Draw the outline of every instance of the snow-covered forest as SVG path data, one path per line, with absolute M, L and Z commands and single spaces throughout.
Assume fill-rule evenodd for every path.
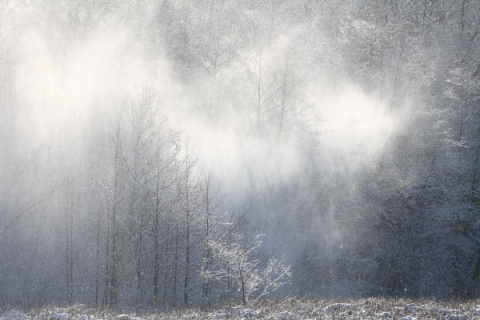
M 413 298 L 477 298 L 480 291 L 480 2 L 476 0 L 293 0 L 144 0 L 0 0 L 0 307 L 57 305 L 144 312 L 198 306 L 240 305 L 255 306 L 267 298 L 290 297 L 321 299 L 381 296 Z

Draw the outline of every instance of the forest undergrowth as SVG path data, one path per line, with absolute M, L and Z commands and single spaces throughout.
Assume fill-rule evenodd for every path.
M 286 298 L 279 300 L 268 300 L 262 301 L 253 306 L 229 306 L 214 308 L 204 308 L 196 307 L 177 309 L 166 312 L 144 312 L 140 314 L 136 312 L 98 310 L 79 304 L 69 307 L 38 307 L 27 310 L 21 310 L 16 308 L 0 309 L 0 320 L 26 320 L 30 319 L 49 320 L 98 320 L 102 319 L 117 320 L 172 320 L 176 319 L 187 320 L 213 319 L 217 320 L 228 319 L 268 319 L 272 320 L 323 319 L 380 319 L 385 320 L 444 319 L 455 320 L 480 319 L 480 300 L 456 300 L 441 301 L 401 298 L 365 298 L 354 300 L 311 300 L 292 298 Z

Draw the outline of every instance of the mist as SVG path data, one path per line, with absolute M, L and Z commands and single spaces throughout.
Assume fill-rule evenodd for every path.
M 0 179 L 0 232 L 1 254 L 0 305 L 68 304 L 83 303 L 100 308 L 168 308 L 183 305 L 211 305 L 238 302 L 248 303 L 278 296 L 321 297 L 354 297 L 375 295 L 445 297 L 475 297 L 478 280 L 478 120 L 478 3 L 449 1 L 413 4 L 349 1 L 237 2 L 227 1 L 199 2 L 59 1 L 5 1 L 0 4 Z M 274 258 L 285 283 L 268 292 L 271 282 L 258 282 L 248 294 L 222 281 L 231 248 L 241 248 L 258 273 Z

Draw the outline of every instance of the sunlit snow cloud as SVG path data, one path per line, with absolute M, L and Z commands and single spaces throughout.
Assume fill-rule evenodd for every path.
M 388 104 L 373 95 L 369 95 L 356 86 L 350 85 L 345 85 L 331 90 L 320 89 L 316 86 L 310 87 L 308 96 L 310 104 L 314 106 L 314 111 L 321 120 L 317 123 L 321 144 L 325 152 L 352 158 L 351 164 L 355 163 L 354 156 L 358 162 L 370 162 L 380 155 L 391 134 L 397 130 L 399 123 L 395 114 L 388 108 Z
M 182 133 L 182 139 L 189 141 L 197 154 L 204 173 L 212 173 L 227 192 L 242 194 L 251 189 L 260 189 L 296 178 L 301 170 L 303 154 L 294 131 L 284 135 L 280 141 L 277 135 L 259 137 L 254 134 L 247 134 L 245 115 L 226 111 L 220 123 L 199 116 L 199 99 L 208 99 L 206 87 L 210 84 L 204 79 L 193 79 L 198 85 L 183 86 L 171 73 L 170 61 L 160 55 L 153 59 L 147 56 L 145 47 L 130 28 L 106 23 L 98 30 L 78 39 L 49 39 L 47 35 L 37 30 L 27 30 L 22 37 L 19 63 L 16 67 L 16 91 L 20 102 L 28 111 L 21 121 L 37 142 L 52 140 L 67 133 L 79 136 L 93 114 L 103 114 L 96 109 L 102 109 L 107 114 L 122 106 L 125 101 L 133 101 L 147 88 L 153 89 L 158 96 L 159 106 L 168 119 L 170 126 Z M 353 85 L 338 86 L 332 89 L 322 84 L 313 84 L 303 87 L 306 104 L 312 106 L 311 111 L 299 114 L 300 122 L 313 124 L 317 131 L 323 154 L 329 154 L 333 156 L 351 157 L 350 164 L 370 161 L 380 154 L 384 145 L 397 125 L 395 117 L 381 100 L 365 93 Z M 260 58 L 263 68 L 274 66 L 277 59 L 284 59 L 298 30 L 294 30 L 291 34 L 281 35 L 262 54 L 245 61 L 245 67 L 254 72 Z
M 36 142 L 43 142 L 76 130 L 82 130 L 93 113 L 105 114 L 121 107 L 128 101 L 137 97 L 146 89 L 151 88 L 160 95 L 165 108 L 173 101 L 172 97 L 177 95 L 174 82 L 171 78 L 167 60 L 159 58 L 155 60 L 147 59 L 142 44 L 136 41 L 130 29 L 112 25 L 87 36 L 70 41 L 61 38 L 51 39 L 37 30 L 27 30 L 22 35 L 19 62 L 15 68 L 15 89 L 19 102 L 27 111 L 21 121 L 22 125 Z

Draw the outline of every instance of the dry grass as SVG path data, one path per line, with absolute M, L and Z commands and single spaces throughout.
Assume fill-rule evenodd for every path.
M 480 301 L 438 301 L 403 299 L 371 298 L 343 301 L 298 299 L 292 298 L 287 298 L 280 300 L 274 300 L 262 301 L 250 309 L 242 306 L 221 308 L 206 311 L 198 308 L 193 308 L 164 313 L 154 313 L 143 316 L 110 312 L 103 312 L 80 305 L 67 308 L 38 308 L 25 312 L 14 310 L 0 311 L 0 320 L 97 320 L 101 319 L 110 320 L 204 320 L 243 319 L 292 320 L 313 319 L 317 320 L 326 319 L 377 319 L 388 320 L 437 319 L 462 320 L 473 319 L 480 320 Z

